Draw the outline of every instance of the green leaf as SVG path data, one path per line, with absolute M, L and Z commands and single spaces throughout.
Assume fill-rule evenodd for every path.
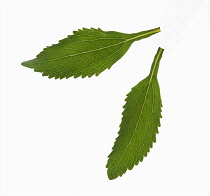
M 111 180 L 123 175 L 127 170 L 127 169 L 131 170 L 134 166 L 134 165 L 138 165 L 139 161 L 143 161 L 143 158 L 147 156 L 147 152 L 148 153 L 152 147 L 154 142 L 156 142 L 156 135 L 158 132 L 158 127 L 160 127 L 161 109 L 162 105 L 159 86 L 157 78 L 157 74 L 161 57 L 162 57 L 163 49 L 159 48 L 153 62 L 150 73 L 147 77 L 140 82 L 134 87 L 132 88 L 131 92 L 127 94 L 126 103 L 124 106 L 122 121 L 120 125 L 120 131 L 117 133 L 119 134 L 115 142 L 111 152 L 108 157 L 109 157 L 106 167 L 108 168 L 107 174 L 109 179 Z
M 82 30 L 74 31 L 74 35 L 71 35 L 64 39 L 59 41 L 59 43 L 46 48 L 33 59 L 22 63 L 23 66 L 34 69 L 35 72 L 41 72 L 43 76 L 47 76 L 50 78 L 68 78 L 72 76 L 76 78 L 80 76 L 84 78 L 86 76 L 90 77 L 94 75 L 98 76 L 102 72 L 106 69 L 110 69 L 112 65 L 120 59 L 127 51 L 133 42 L 146 38 L 156 33 L 160 32 L 160 28 L 153 29 L 146 31 L 138 32 L 140 33 L 127 34 L 111 31 L 104 31 L 100 29 L 95 29 L 93 28 L 89 29 L 83 28 Z

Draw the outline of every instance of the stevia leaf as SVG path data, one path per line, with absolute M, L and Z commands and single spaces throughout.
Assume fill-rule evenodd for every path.
M 89 29 L 83 28 L 82 30 L 74 31 L 73 34 L 64 39 L 59 41 L 59 43 L 46 48 L 33 59 L 22 63 L 23 66 L 34 69 L 35 72 L 41 72 L 43 76 L 47 76 L 50 78 L 60 79 L 65 78 L 74 77 L 76 78 L 80 76 L 84 78 L 85 77 L 90 77 L 94 75 L 98 76 L 102 72 L 106 69 L 110 69 L 112 65 L 120 59 L 127 51 L 133 42 L 150 36 L 156 33 L 160 32 L 160 28 L 152 29 L 147 31 L 143 31 L 138 33 L 128 34 L 118 32 L 110 31 L 104 31 L 100 29 L 95 29 L 93 28 Z
M 123 175 L 128 169 L 130 170 L 136 165 L 143 160 L 152 147 L 154 142 L 156 142 L 156 135 L 158 132 L 158 127 L 160 127 L 161 109 L 162 105 L 159 86 L 157 78 L 157 74 L 161 57 L 162 57 L 163 49 L 159 48 L 153 62 L 150 73 L 147 77 L 137 84 L 136 86 L 132 88 L 131 92 L 127 94 L 126 103 L 124 106 L 122 121 L 120 125 L 120 129 L 117 137 L 111 152 L 108 157 L 109 158 L 106 167 L 109 169 L 107 170 L 108 178 L 111 180 Z

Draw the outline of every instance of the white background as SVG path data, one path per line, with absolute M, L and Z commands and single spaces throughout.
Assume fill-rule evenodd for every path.
M 210 39 L 210 5 L 209 1 L 169 1 L 163 0 L 147 1 L 40 1 L 1 0 L 0 43 L 1 50 L 0 63 L 0 153 L 0 195 L 5 196 L 48 196 L 182 196 L 209 196 L 210 172 L 210 147 L 209 143 L 210 135 L 210 126 L 209 122 L 210 112 L 210 71 L 209 49 Z M 31 59 L 45 47 L 54 43 L 72 33 L 72 31 L 84 27 L 92 27 L 128 33 L 133 33 L 161 26 L 162 32 L 146 39 L 134 43 L 126 55 L 108 70 L 102 73 L 99 77 L 56 80 L 44 77 L 30 69 L 20 66 L 21 62 Z M 105 167 L 107 158 L 118 132 L 125 96 L 135 84 L 147 76 L 154 56 L 159 46 L 165 48 L 158 75 L 163 103 L 163 108 L 160 132 L 157 136 L 157 142 L 146 159 L 141 163 L 122 177 L 112 181 L 108 180 Z

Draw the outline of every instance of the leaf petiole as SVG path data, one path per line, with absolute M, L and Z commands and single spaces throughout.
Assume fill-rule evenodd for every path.
M 150 74 L 148 75 L 151 75 L 151 79 L 153 76 L 157 76 L 157 75 L 159 68 L 160 60 L 161 60 L 164 49 L 163 49 L 159 47 L 157 52 L 155 56 L 151 67 Z

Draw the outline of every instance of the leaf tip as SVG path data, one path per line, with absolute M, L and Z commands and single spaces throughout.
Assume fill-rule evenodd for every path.
M 109 180 L 113 180 L 117 178 L 119 176 L 115 174 L 109 171 L 109 170 L 108 168 L 107 175 Z
M 36 59 L 32 59 L 32 60 L 22 62 L 21 64 L 22 66 L 34 69 L 37 65 L 37 60 Z

